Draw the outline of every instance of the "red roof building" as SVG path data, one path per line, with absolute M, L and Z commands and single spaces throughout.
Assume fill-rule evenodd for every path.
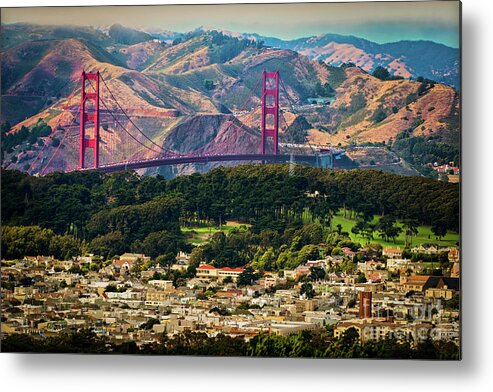
M 214 278 L 220 280 L 222 280 L 227 277 L 231 277 L 235 281 L 238 277 L 245 269 L 239 267 L 235 268 L 228 267 L 218 268 L 204 263 L 200 265 L 197 269 L 196 276 L 199 279 L 209 279 Z

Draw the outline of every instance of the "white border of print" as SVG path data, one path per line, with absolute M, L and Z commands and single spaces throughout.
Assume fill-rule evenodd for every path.
M 121 356 L 0 354 L 1 384 L 3 390 L 34 390 L 38 392 L 58 390 L 85 391 L 89 388 L 100 390 L 180 390 L 249 391 L 253 389 L 283 391 L 310 390 L 314 388 L 375 391 L 392 388 L 397 391 L 442 390 L 453 386 L 454 391 L 487 391 L 493 378 L 491 326 L 493 313 L 491 301 L 492 257 L 491 236 L 493 219 L 491 197 L 493 188 L 491 178 L 493 136 L 491 98 L 493 88 L 490 68 L 493 63 L 490 39 L 493 35 L 493 24 L 490 19 L 493 6 L 484 0 L 464 0 L 462 48 L 463 62 L 463 160 L 462 175 L 463 197 L 462 201 L 463 285 L 463 360 L 459 362 L 341 360 L 213 358 Z M 86 1 L 64 0 L 52 1 L 2 0 L 2 6 L 133 5 L 144 5 L 174 3 L 189 4 L 207 3 L 207 1 L 121 0 Z M 230 3 L 235 1 L 212 0 L 208 3 Z

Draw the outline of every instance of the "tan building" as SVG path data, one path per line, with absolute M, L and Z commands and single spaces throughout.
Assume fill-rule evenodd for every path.
M 150 280 L 148 283 L 148 284 L 159 288 L 163 290 L 167 290 L 172 289 L 174 288 L 173 283 L 173 281 L 167 280 Z
M 201 279 L 217 279 L 218 275 L 218 269 L 213 266 L 206 264 L 201 264 L 196 270 L 196 278 Z
M 17 286 L 15 287 L 14 288 L 14 292 L 13 297 L 19 300 L 23 300 L 27 298 L 32 297 L 38 291 L 31 286 L 23 287 L 25 286 Z
M 189 267 L 189 255 L 183 252 L 179 252 L 177 256 L 176 257 L 176 261 L 175 263 L 171 265 L 171 270 L 184 271 Z
M 382 254 L 384 256 L 390 259 L 402 259 L 402 250 L 399 248 L 384 248 Z
M 170 298 L 170 294 L 169 292 L 161 291 L 157 291 L 151 290 L 146 293 L 146 296 L 145 305 L 152 306 L 166 306 L 170 304 L 171 302 Z
M 144 255 L 146 254 L 130 253 L 124 253 L 124 254 L 120 256 L 120 261 L 124 261 L 134 263 L 140 260 L 144 263 L 146 263 L 150 261 L 150 257 L 146 256 Z
M 276 285 L 279 281 L 279 278 L 277 274 L 266 272 L 262 278 L 260 279 L 259 280 L 259 284 L 260 284 L 267 288 L 267 287 L 271 287 Z
M 460 266 L 459 262 L 454 262 L 451 269 L 450 276 L 454 278 L 459 278 L 460 276 Z
M 430 332 L 432 328 L 432 324 L 403 324 L 391 322 L 386 320 L 367 319 L 342 321 L 337 324 L 334 330 L 334 335 L 337 339 L 348 329 L 353 328 L 358 332 L 360 340 L 363 343 L 372 340 L 378 340 L 393 337 L 400 339 L 408 339 L 416 343 L 425 340 L 430 336 Z
M 425 276 L 413 275 L 408 277 L 404 275 L 401 275 L 400 280 L 401 278 L 401 287 L 403 291 L 414 291 L 423 292 L 425 286 L 429 279 L 429 276 Z
M 431 298 L 440 298 L 448 300 L 448 299 L 452 299 L 456 291 L 452 289 L 450 289 L 445 286 L 444 288 L 430 288 L 425 291 L 425 296 Z
M 460 290 L 460 278 L 437 276 L 426 276 L 412 275 L 408 277 L 404 275 L 401 275 L 401 282 L 400 286 L 402 291 L 406 292 L 409 291 L 413 291 L 425 293 L 429 289 L 452 290 L 452 294 Z M 445 291 L 441 292 L 436 291 L 436 295 L 451 295 L 449 294 L 445 294 Z M 435 291 L 431 291 L 429 296 L 435 295 Z
M 227 277 L 231 277 L 235 282 L 239 276 L 243 271 L 243 269 L 241 268 L 235 268 L 225 267 L 218 270 L 218 276 L 219 280 L 223 280 Z

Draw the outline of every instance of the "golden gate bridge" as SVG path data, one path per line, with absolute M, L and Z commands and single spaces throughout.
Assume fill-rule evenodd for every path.
M 98 171 L 107 172 L 191 163 L 227 162 L 238 161 L 258 161 L 266 163 L 293 162 L 329 168 L 334 168 L 334 157 L 342 153 L 342 150 L 327 147 L 311 148 L 309 152 L 304 151 L 281 151 L 279 140 L 280 119 L 288 126 L 279 105 L 281 86 L 292 108 L 293 105 L 278 71 L 270 72 L 264 70 L 242 107 L 244 113 L 260 83 L 262 84 L 261 103 L 260 133 L 256 132 L 254 136 L 258 141 L 258 151 L 247 153 L 239 151 L 230 151 L 232 146 L 238 146 L 242 133 L 249 132 L 250 136 L 253 132 L 234 116 L 227 122 L 227 126 L 217 132 L 211 140 L 193 151 L 182 152 L 167 148 L 155 141 L 144 132 L 128 114 L 99 71 L 93 72 L 82 72 L 80 80 L 67 99 L 61 110 L 72 113 L 67 125 L 61 125 L 64 116 L 60 115 L 52 131 L 30 165 L 28 172 L 36 171 L 43 175 L 53 170 L 53 162 L 61 153 L 62 146 L 72 139 L 71 146 L 78 145 L 77 162 L 71 166 L 65 168 L 64 171 Z M 40 159 L 45 149 L 55 137 L 59 138 L 59 143 L 50 156 Z M 80 87 L 80 104 L 71 111 L 68 106 Z M 113 129 L 107 127 L 111 122 Z M 113 111 L 110 105 L 118 109 Z M 79 132 L 73 134 L 74 129 Z M 67 154 L 66 147 L 63 153 Z M 219 142 L 218 135 L 222 138 Z

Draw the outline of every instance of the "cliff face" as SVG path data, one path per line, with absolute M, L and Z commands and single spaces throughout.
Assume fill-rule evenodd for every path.
M 226 153 L 230 152 L 243 153 L 253 153 L 258 151 L 259 147 L 258 143 L 259 135 L 249 128 L 238 121 L 233 115 L 218 114 L 194 115 L 171 130 L 165 139 L 164 144 L 167 148 L 181 152 L 191 152 L 208 145 L 207 151 L 214 153 Z

